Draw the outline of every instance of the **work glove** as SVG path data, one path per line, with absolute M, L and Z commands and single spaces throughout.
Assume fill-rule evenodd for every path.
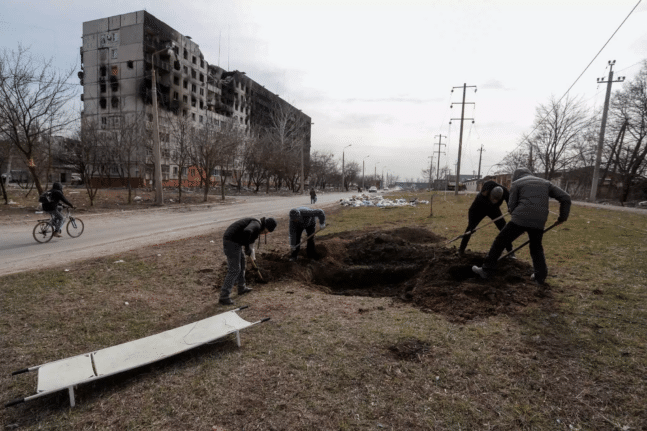
M 326 224 L 325 223 L 321 223 L 319 226 L 320 230 L 321 229 L 325 228 Z
M 566 219 L 564 219 L 560 217 L 559 217 L 556 222 L 556 225 L 560 225 L 566 221 Z

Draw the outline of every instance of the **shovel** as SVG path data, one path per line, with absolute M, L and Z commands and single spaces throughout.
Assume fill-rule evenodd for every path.
M 252 265 L 256 270 L 258 274 L 259 278 L 261 281 L 261 282 L 265 283 L 265 281 L 261 274 L 260 270 L 257 265 L 256 266 L 255 260 L 250 258 Z
M 509 256 L 525 246 L 525 245 L 529 244 L 530 240 L 528 240 L 522 244 L 506 254 L 500 257 L 498 260 L 501 260 L 508 257 Z M 561 223 L 555 222 L 554 224 L 545 229 L 544 228 L 544 233 L 555 227 Z
M 460 235 L 446 242 L 446 244 L 448 244 L 465 236 L 473 234 L 473 233 L 482 228 L 500 219 L 509 214 L 509 212 L 504 213 L 500 216 L 481 226 L 476 228 L 473 230 Z
M 287 256 L 291 254 L 293 250 L 307 242 L 310 238 L 314 237 L 315 235 L 319 233 L 327 227 L 329 225 L 326 225 L 326 226 L 313 233 L 306 238 L 297 245 L 293 247 L 291 245 L 291 251 L 286 254 L 285 256 Z

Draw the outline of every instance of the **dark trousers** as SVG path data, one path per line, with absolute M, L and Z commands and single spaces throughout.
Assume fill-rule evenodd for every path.
M 469 232 L 475 229 L 482 220 L 487 216 L 493 220 L 501 216 L 502 214 L 499 208 L 497 207 L 489 210 L 471 208 L 468 212 L 468 225 L 465 232 Z M 459 250 L 464 251 L 472 235 L 465 235 L 462 239 Z M 494 222 L 500 232 L 506 224 L 505 220 L 502 218 Z M 505 246 L 507 251 L 512 251 L 512 244 L 508 242 Z
M 293 248 L 291 256 L 292 258 L 296 258 L 298 256 L 300 249 L 299 243 L 300 244 L 303 231 L 305 228 L 306 236 L 309 236 L 315 233 L 316 223 L 305 227 L 300 223 L 291 221 L 289 226 L 290 244 Z M 308 257 L 311 258 L 316 258 L 314 236 L 307 240 L 306 252 Z
M 542 242 L 544 231 L 543 229 L 531 228 L 520 226 L 512 222 L 508 222 L 495 239 L 486 257 L 483 265 L 483 269 L 488 272 L 493 272 L 496 268 L 498 260 L 507 244 L 512 242 L 527 231 L 530 241 L 529 246 L 531 256 L 533 263 L 534 272 L 536 281 L 543 283 L 547 276 L 547 267 Z
M 245 276 L 246 258 L 241 245 L 232 241 L 227 240 L 223 240 L 223 247 L 224 253 L 227 259 L 228 267 L 228 271 L 225 277 L 221 291 L 220 298 L 229 298 L 234 284 L 238 284 L 238 290 L 241 291 L 246 287 Z
M 46 212 L 51 215 L 53 219 L 54 227 L 55 231 L 60 233 L 64 220 L 64 216 L 61 213 L 58 209 L 51 210 Z

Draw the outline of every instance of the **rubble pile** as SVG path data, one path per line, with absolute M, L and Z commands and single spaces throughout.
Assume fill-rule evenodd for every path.
M 386 198 L 380 195 L 370 195 L 363 194 L 359 195 L 354 195 L 350 198 L 340 199 L 340 206 L 361 207 L 381 207 L 379 208 L 394 207 L 415 206 L 419 204 L 429 204 L 429 201 L 425 200 L 418 200 L 417 198 L 412 200 L 400 199 L 396 199 L 394 200 Z

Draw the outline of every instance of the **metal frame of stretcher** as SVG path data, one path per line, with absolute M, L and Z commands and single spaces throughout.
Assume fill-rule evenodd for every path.
M 75 407 L 74 386 L 86 383 L 156 362 L 235 333 L 237 345 L 241 347 L 239 330 L 270 320 L 266 318 L 255 322 L 248 322 L 235 313 L 249 306 L 244 306 L 199 321 L 153 335 L 103 349 L 15 371 L 12 375 L 38 370 L 37 393 L 28 397 L 15 399 L 5 404 L 5 408 L 55 392 L 68 389 L 71 407 Z

